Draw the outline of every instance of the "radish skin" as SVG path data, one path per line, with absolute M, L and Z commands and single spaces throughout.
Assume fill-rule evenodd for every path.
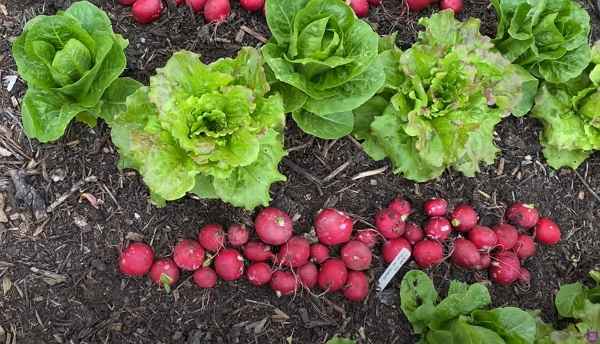
M 530 283 L 531 278 L 531 274 L 529 270 L 523 267 L 521 267 L 519 276 L 516 281 L 517 284 L 522 286 L 527 285 Z
M 194 271 L 193 276 L 194 281 L 196 285 L 202 288 L 212 288 L 216 283 L 218 278 L 217 274 L 212 268 L 208 267 L 202 267 Z
M 451 225 L 447 218 L 439 216 L 435 216 L 430 218 L 425 224 L 424 229 L 425 236 L 430 240 L 433 240 L 441 242 L 445 241 L 451 233 Z
M 198 236 L 198 240 L 200 244 L 206 251 L 216 252 L 225 247 L 226 240 L 226 236 L 221 225 L 216 223 L 208 223 L 200 229 Z
M 515 203 L 506 210 L 505 215 L 506 222 L 512 225 L 521 227 L 525 228 L 529 228 L 534 226 L 538 223 L 539 219 L 539 213 L 533 204 Z
M 302 265 L 308 261 L 310 250 L 310 246 L 307 240 L 301 237 L 295 236 L 290 238 L 287 242 L 282 245 L 278 254 L 278 262 L 286 266 L 291 267 L 298 267 Z
M 364 299 L 367 294 L 368 290 L 368 282 L 367 277 L 364 272 L 360 271 L 349 271 L 348 274 L 345 286 L 341 290 L 343 295 L 348 299 L 352 301 L 360 301 Z
M 319 271 L 317 283 L 322 290 L 326 292 L 334 292 L 339 290 L 345 285 L 347 278 L 348 271 L 345 265 L 341 260 L 335 258 L 331 258 L 324 262 Z
M 281 210 L 273 207 L 269 207 L 262 210 L 257 216 L 254 222 L 256 232 L 259 238 L 265 243 L 271 245 L 281 245 L 291 238 L 293 234 L 293 225 L 291 220 L 287 214 Z
M 246 275 L 250 283 L 257 286 L 263 285 L 269 283 L 271 276 L 272 272 L 270 266 L 263 262 L 254 262 L 247 268 Z
M 233 224 L 228 228 L 227 233 L 227 238 L 231 246 L 238 247 L 242 246 L 248 241 L 249 237 L 249 232 L 243 224 Z
M 215 256 L 214 261 L 214 267 L 217 274 L 223 279 L 229 281 L 235 280 L 239 278 L 243 275 L 244 271 L 244 262 L 243 258 L 239 253 L 239 252 L 232 248 L 228 248 L 221 251 Z
M 486 253 L 480 252 L 480 260 L 479 265 L 475 268 L 479 270 L 483 269 L 487 269 L 490 267 L 491 263 L 491 257 Z
M 369 2 L 366 0 L 349 0 L 349 6 L 354 12 L 358 18 L 362 18 L 366 16 L 368 14 L 369 8 Z
M 179 274 L 179 269 L 171 258 L 162 258 L 154 261 L 150 270 L 150 277 L 152 281 L 160 287 L 164 287 L 169 292 L 169 288 L 178 282 L 180 273 Z M 165 282 L 167 281 L 168 285 L 169 286 L 165 287 Z
M 534 240 L 547 245 L 552 245 L 557 244 L 561 237 L 561 232 L 558 226 L 552 220 L 545 218 L 540 218 L 537 224 L 534 226 L 533 231 Z
M 151 247 L 145 243 L 137 242 L 131 244 L 120 253 L 119 269 L 124 274 L 128 276 L 140 276 L 144 275 L 150 270 L 154 260 L 154 253 Z
M 370 248 L 372 248 L 376 246 L 379 241 L 377 232 L 374 230 L 368 229 L 364 229 L 356 232 L 356 233 L 352 238 L 353 240 L 357 240 L 364 243 L 365 244 Z
M 162 16 L 164 9 L 161 0 L 137 0 L 133 5 L 131 9 L 132 14 L 138 23 L 143 24 L 147 24 L 152 22 L 156 20 Z
M 471 206 L 464 204 L 455 207 L 452 212 L 447 216 L 452 226 L 456 231 L 461 232 L 467 232 L 473 228 L 477 225 L 478 218 L 478 214 Z
M 405 222 L 402 217 L 402 215 L 395 210 L 391 208 L 382 208 L 375 216 L 375 225 L 377 229 L 381 234 L 384 238 L 389 239 L 400 237 L 404 233 L 405 229 Z
M 265 1 L 263 0 L 240 0 L 240 3 L 242 7 L 246 10 L 251 12 L 255 12 L 260 10 L 264 7 Z
M 188 271 L 193 271 L 199 268 L 202 264 L 204 260 L 205 256 L 205 251 L 198 241 L 191 239 L 187 238 L 182 240 L 174 247 L 173 252 L 173 259 L 176 264 L 182 269 Z
M 203 11 L 206 4 L 207 0 L 185 0 L 187 6 L 191 8 L 194 13 L 197 13 Z
M 431 198 L 433 199 L 426 200 L 423 205 L 423 209 L 426 214 L 431 217 L 442 216 L 446 215 L 447 209 L 447 203 L 444 199 L 440 198 Z
M 357 271 L 366 270 L 371 263 L 372 259 L 372 253 L 370 249 L 367 245 L 362 242 L 354 240 L 351 240 L 343 245 L 341 249 L 341 259 L 344 263 L 349 269 Z
M 269 283 L 271 288 L 271 289 L 275 291 L 278 297 L 294 295 L 296 291 L 300 288 L 301 284 L 299 280 L 293 274 L 285 272 L 280 270 L 276 270 L 272 275 Z
M 416 224 L 412 222 L 407 222 L 406 225 L 405 231 L 401 237 L 407 240 L 410 244 L 414 246 L 417 243 L 423 240 L 425 235 L 424 232 L 422 228 Z
M 490 228 L 496 234 L 497 242 L 496 248 L 502 251 L 507 250 L 515 246 L 516 242 L 517 244 L 518 234 L 519 234 L 515 227 L 508 224 L 501 224 Z
M 206 20 L 210 23 L 215 23 L 217 26 L 227 20 L 230 14 L 230 4 L 229 0 L 208 0 L 204 7 L 204 16 Z
M 453 10 L 455 14 L 457 14 L 462 10 L 463 4 L 462 0 L 440 0 L 440 10 L 444 10 L 449 9 Z
M 484 226 L 476 226 L 468 232 L 468 238 L 480 251 L 488 252 L 496 246 L 497 240 L 496 233 L 489 228 Z
M 345 213 L 332 208 L 326 208 L 319 211 L 316 216 L 314 224 L 317 237 L 321 243 L 332 246 L 344 243 L 350 240 L 353 229 L 353 223 L 350 217 Z
M 475 245 L 470 241 L 466 239 L 462 238 L 456 238 L 453 243 L 454 247 L 450 258 L 457 266 L 468 269 L 474 269 L 480 265 L 480 253 Z
M 515 282 L 520 274 L 520 262 L 516 254 L 510 251 L 502 251 L 495 255 L 492 263 L 488 270 L 488 273 L 492 282 L 502 285 L 507 285 Z
M 387 207 L 395 210 L 402 216 L 403 220 L 407 220 L 406 219 L 410 213 L 411 209 L 410 203 L 405 199 L 401 197 L 398 197 L 393 200 Z
M 517 238 L 517 242 L 513 248 L 513 250 L 517 255 L 519 259 L 523 259 L 531 257 L 535 252 L 535 245 L 533 239 L 524 233 L 520 233 Z
M 265 261 L 269 259 L 274 259 L 274 255 L 271 250 L 270 246 L 269 246 L 262 242 L 255 240 L 249 240 L 244 246 L 243 252 L 246 257 L 251 260 L 257 262 L 261 262 Z
M 312 262 L 317 264 L 321 264 L 326 260 L 329 258 L 329 249 L 323 244 L 319 243 L 315 243 L 310 246 L 309 259 Z
M 424 240 L 416 244 L 413 249 L 413 257 L 418 266 L 424 269 L 437 266 L 444 260 L 444 255 L 443 246 L 439 242 L 435 241 L 428 240 Z
M 311 263 L 312 262 L 308 262 L 298 268 L 297 273 L 298 277 L 302 284 L 305 288 L 310 289 L 317 284 L 318 276 L 318 270 L 315 264 Z
M 394 238 L 387 241 L 382 245 L 381 251 L 382 257 L 386 263 L 390 264 L 397 256 L 401 252 L 403 248 L 408 249 L 409 253 L 413 251 L 410 244 L 405 238 L 399 237 L 401 238 Z

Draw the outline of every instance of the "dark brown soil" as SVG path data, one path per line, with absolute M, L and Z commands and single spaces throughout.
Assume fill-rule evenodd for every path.
M 9 221 L 0 224 L 0 277 L 4 289 L 0 296 L 0 342 L 16 333 L 18 343 L 322 343 L 335 335 L 358 339 L 360 343 L 409 343 L 419 341 L 399 307 L 399 282 L 406 271 L 415 265 L 407 264 L 382 294 L 372 288 L 364 302 L 348 302 L 339 292 L 318 297 L 301 293 L 293 297 L 278 298 L 268 287 L 253 287 L 244 278 L 234 282 L 220 281 L 211 291 L 197 288 L 186 272 L 174 292 L 168 294 L 151 283 L 148 278 L 125 278 L 118 270 L 117 244 L 130 232 L 138 233 L 146 243 L 152 243 L 157 256 L 168 256 L 179 238 L 194 237 L 201 225 L 214 221 L 226 226 L 238 221 L 250 224 L 256 214 L 218 202 L 184 198 L 159 209 L 149 202 L 149 191 L 136 172 L 117 170 L 118 154 L 109 139 L 109 128 L 101 124 L 94 130 L 74 122 L 61 140 L 47 145 L 28 140 L 18 125 L 19 105 L 27 86 L 20 79 L 9 94 L 4 83 L 0 92 L 0 146 L 13 154 L 0 157 L 0 176 L 12 169 L 27 171 L 28 179 L 49 205 L 84 177 L 95 175 L 99 181 L 86 183 L 52 213 L 47 222 L 37 222 L 29 209 L 9 190 L 1 194 L 7 200 L 4 209 Z M 308 233 L 317 210 L 327 205 L 336 207 L 371 223 L 375 212 L 401 194 L 417 209 L 411 219 L 422 222 L 421 206 L 425 199 L 440 195 L 452 204 L 469 203 L 479 211 L 483 225 L 493 225 L 506 206 L 518 200 L 537 204 L 543 216 L 553 218 L 563 230 L 563 238 L 557 246 L 538 246 L 538 253 L 523 264 L 532 272 L 532 285 L 527 291 L 513 286 L 489 285 L 494 306 L 510 305 L 530 309 L 542 309 L 545 320 L 564 327 L 553 306 L 553 294 L 560 285 L 577 281 L 589 282 L 587 272 L 600 261 L 599 201 L 582 180 L 595 191 L 600 184 L 600 156 L 594 155 L 575 172 L 569 169 L 554 171 L 545 163 L 538 140 L 541 124 L 527 117 L 520 119 L 508 118 L 496 127 L 498 147 L 502 149 L 494 164 L 486 167 L 474 178 L 467 178 L 452 170 L 430 183 L 413 183 L 389 172 L 352 181 L 355 174 L 389 165 L 388 161 L 374 162 L 347 137 L 335 141 L 313 140 L 301 132 L 290 118 L 286 133 L 286 148 L 304 147 L 292 150 L 279 167 L 289 180 L 272 186 L 273 204 L 295 217 L 295 232 Z M 186 8 L 169 6 L 164 16 L 153 24 L 141 26 L 135 22 L 127 9 L 113 1 L 93 0 L 109 14 L 117 31 L 129 39 L 127 75 L 147 84 L 150 76 L 177 50 L 186 49 L 200 53 L 206 64 L 224 56 L 234 56 L 241 46 L 259 46 L 263 43 L 247 33 L 236 42 L 235 38 L 243 24 L 268 39 L 269 33 L 262 13 L 248 14 L 233 0 L 231 20 L 216 28 L 207 25 L 201 15 L 193 16 Z M 24 22 L 37 14 L 53 14 L 70 6 L 72 0 L 8 0 L 0 9 L 0 76 L 17 75 L 9 44 L 20 34 Z M 383 0 L 383 6 L 373 6 L 367 20 L 381 35 L 399 31 L 398 43 L 404 50 L 417 40 L 419 16 L 427 16 L 438 10 L 437 5 L 397 20 L 401 1 Z M 495 35 L 495 9 L 485 0 L 466 0 L 460 19 L 475 17 L 482 19 L 482 34 Z M 453 278 L 474 284 L 476 276 L 445 264 L 429 272 L 443 294 Z M 351 162 L 341 173 L 319 186 L 291 167 L 289 161 L 321 180 L 346 162 Z M 29 270 L 33 267 L 67 276 L 66 282 L 54 284 Z M 587 1 L 580 1 L 593 17 L 593 40 L 600 38 L 600 21 Z M 382 274 L 386 265 L 378 256 L 368 274 L 372 282 Z M 97 210 L 79 196 L 86 191 L 103 201 Z M 307 314 L 309 322 L 303 321 L 302 314 Z

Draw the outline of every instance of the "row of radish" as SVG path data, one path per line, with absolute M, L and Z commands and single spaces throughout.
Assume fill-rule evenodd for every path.
M 409 10 L 418 11 L 423 10 L 431 4 L 436 3 L 434 2 L 439 2 L 440 11 L 441 10 L 451 9 L 456 13 L 454 14 L 458 13 L 462 10 L 463 4 L 462 0 L 406 0 L 406 4 Z
M 229 0 L 166 0 L 172 2 L 179 6 L 184 3 L 195 13 L 203 12 L 205 19 L 211 23 L 221 23 L 229 17 L 230 13 L 230 4 Z M 138 23 L 147 24 L 152 22 L 160 18 L 164 11 L 163 0 L 116 0 L 120 3 L 127 6 L 132 6 L 131 9 L 132 14 Z M 264 0 L 240 0 L 240 3 L 244 9 L 254 12 L 263 9 L 264 4 Z
M 533 205 L 518 203 L 513 204 L 508 208 L 498 224 L 490 228 L 477 224 L 479 219 L 477 212 L 471 206 L 464 204 L 458 205 L 448 212 L 448 203 L 443 198 L 433 198 L 424 202 L 423 209 L 429 217 L 424 224 L 423 229 L 414 223 L 405 221 L 410 213 L 410 205 L 403 199 L 396 199 L 390 206 L 379 211 L 375 219 L 376 226 L 381 234 L 388 240 L 384 245 L 391 245 L 395 247 L 394 252 L 400 252 L 403 248 L 411 252 L 414 260 L 422 269 L 438 266 L 448 255 L 453 263 L 462 268 L 476 270 L 488 269 L 489 280 L 498 284 L 510 284 L 515 282 L 522 285 L 529 283 L 531 273 L 522 266 L 520 260 L 531 257 L 535 252 L 534 240 L 542 244 L 553 245 L 560 241 L 561 233 L 559 227 L 550 219 L 539 217 L 539 213 Z M 395 255 L 386 257 L 384 253 L 384 258 L 388 263 L 394 259 Z M 451 235 L 454 230 L 459 236 Z M 446 251 L 444 244 L 448 243 Z M 517 228 L 522 229 L 521 233 Z

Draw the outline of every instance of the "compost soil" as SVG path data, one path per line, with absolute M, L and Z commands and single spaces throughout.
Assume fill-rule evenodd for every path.
M 349 302 L 339 293 L 324 294 L 300 292 L 294 297 L 279 297 L 267 286 L 253 287 L 243 278 L 234 282 L 219 281 L 213 289 L 201 290 L 194 283 L 186 271 L 171 294 L 155 286 L 148 278 L 127 278 L 118 271 L 118 243 L 142 240 L 153 245 L 157 257 L 168 256 L 179 238 L 195 237 L 200 226 L 213 221 L 226 226 L 238 221 L 250 225 L 259 208 L 251 213 L 215 200 L 200 200 L 186 197 L 159 208 L 149 201 L 149 191 L 136 171 L 117 169 L 118 154 L 110 139 L 110 128 L 101 123 L 94 129 L 73 122 L 61 140 L 45 144 L 26 138 L 19 124 L 20 103 L 27 86 L 20 78 L 9 92 L 7 79 L 1 86 L 0 103 L 0 175 L 7 175 L 9 169 L 26 173 L 26 179 L 50 205 L 76 185 L 76 190 L 44 220 L 38 221 L 29 208 L 15 198 L 14 191 L 6 182 L 0 194 L 0 209 L 7 217 L 0 224 L 0 341 L 16 337 L 16 343 L 321 343 L 335 336 L 351 338 L 363 343 L 409 343 L 418 341 L 400 308 L 399 281 L 415 263 L 407 263 L 382 293 L 373 286 L 387 266 L 377 254 L 368 273 L 371 284 L 365 301 Z M 470 179 L 452 170 L 427 183 L 415 183 L 392 173 L 389 161 L 373 162 L 352 139 L 327 140 L 314 139 L 302 132 L 291 119 L 287 122 L 285 147 L 291 151 L 279 167 L 289 180 L 272 185 L 273 204 L 294 217 L 294 229 L 299 235 L 310 232 L 316 212 L 330 205 L 353 215 L 357 227 L 372 227 L 374 214 L 398 195 L 410 200 L 414 210 L 410 217 L 415 223 L 425 220 L 420 206 L 430 197 L 445 197 L 451 205 L 468 202 L 478 210 L 482 225 L 496 225 L 505 207 L 515 202 L 536 203 L 542 216 L 551 218 L 562 228 L 563 238 L 556 246 L 537 246 L 537 254 L 523 263 L 532 273 L 531 287 L 488 285 L 494 307 L 509 306 L 542 310 L 543 319 L 561 328 L 567 323 L 555 312 L 554 295 L 560 285 L 577 281 L 592 284 L 587 272 L 600 261 L 598 220 L 600 202 L 595 192 L 600 184 L 600 155 L 594 154 L 576 171 L 569 169 L 553 170 L 543 159 L 538 137 L 542 127 L 538 121 L 528 117 L 504 119 L 496 128 L 495 144 L 501 149 L 495 162 Z M 162 67 L 174 52 L 184 48 L 198 53 L 206 64 L 224 56 L 233 57 L 242 46 L 260 47 L 270 35 L 262 13 L 247 13 L 233 0 L 231 19 L 217 27 L 207 24 L 201 14 L 193 15 L 186 7 L 169 5 L 160 20 L 148 25 L 137 24 L 127 8 L 113 1 L 92 1 L 110 16 L 115 30 L 129 40 L 126 75 L 146 84 L 157 68 Z M 51 15 L 70 6 L 73 1 L 0 0 L 0 73 L 2 77 L 18 75 L 9 47 L 21 32 L 25 21 L 39 14 Z M 373 6 L 365 19 L 380 35 L 398 32 L 398 45 L 405 50 L 416 41 L 419 29 L 418 18 L 439 10 L 435 3 L 425 11 L 402 13 L 402 1 L 383 0 L 382 5 Z M 496 12 L 488 0 L 466 0 L 458 19 L 481 18 L 481 34 L 495 36 Z M 445 263 L 429 272 L 442 296 L 455 278 L 471 284 L 488 278 Z M 600 23 L 590 1 L 579 1 L 591 15 L 593 28 L 591 42 L 600 38 Z M 33 272 L 32 268 L 57 273 L 65 279 L 58 282 Z M 357 173 L 388 167 L 383 173 L 352 180 Z M 83 195 L 89 193 L 101 201 L 97 209 Z M 75 183 L 94 175 L 98 181 Z

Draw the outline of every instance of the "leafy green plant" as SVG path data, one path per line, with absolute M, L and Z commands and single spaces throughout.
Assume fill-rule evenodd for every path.
M 590 57 L 590 48 L 588 44 L 588 36 L 590 32 L 590 18 L 587 12 L 577 3 L 569 0 L 529 0 L 525 1 L 505 0 L 491 0 L 499 15 L 499 21 L 496 38 L 492 41 L 505 58 L 515 64 L 521 65 L 532 74 L 538 78 L 554 83 L 561 83 L 578 76 L 587 67 Z
M 386 80 L 383 87 L 377 95 L 355 110 L 354 136 L 363 141 L 364 150 L 376 161 L 389 157 L 396 173 L 403 173 L 405 178 L 421 182 L 436 178 L 447 168 L 452 167 L 467 176 L 472 176 L 479 171 L 479 163 L 492 164 L 499 149 L 493 144 L 493 128 L 503 117 L 507 116 L 521 104 L 522 80 L 517 69 L 498 53 L 492 51 L 493 47 L 489 38 L 479 34 L 480 20 L 472 18 L 465 22 L 456 21 L 452 10 L 445 10 L 419 21 L 427 30 L 419 33 L 420 41 L 404 52 L 393 46 L 394 37 L 382 37 L 379 46 L 380 59 L 385 67 Z
M 120 154 L 119 167 L 138 169 L 151 192 L 152 199 L 160 206 L 164 205 L 166 200 L 174 200 L 182 197 L 189 192 L 201 198 L 216 198 L 250 210 L 259 205 L 267 206 L 270 200 L 269 189 L 273 182 L 287 180 L 278 170 L 278 164 L 287 153 L 283 148 L 283 127 L 285 120 L 281 95 L 264 96 L 270 90 L 262 66 L 262 57 L 255 48 L 242 48 L 235 59 L 222 58 L 206 66 L 199 59 L 199 55 L 188 51 L 181 51 L 174 54 L 163 68 L 157 69 L 157 75 L 150 77 L 150 85 L 141 88 L 127 99 L 127 110 L 106 121 L 112 125 L 112 139 Z
M 515 307 L 505 307 L 488 310 L 482 310 L 492 302 L 489 293 L 486 287 L 481 284 L 468 285 L 455 280 L 451 282 L 447 297 L 438 303 L 438 294 L 431 280 L 424 272 L 417 270 L 411 270 L 403 278 L 400 291 L 401 307 L 404 313 L 413 326 L 414 333 L 421 335 L 420 344 L 458 344 L 481 343 L 492 344 L 515 343 L 533 343 L 536 332 L 535 322 L 531 315 L 527 312 Z
M 70 121 L 75 117 L 79 120 L 93 127 L 98 117 L 111 116 L 125 108 L 125 98 L 141 86 L 137 81 L 127 78 L 117 80 L 126 67 L 126 58 L 123 50 L 130 44 L 122 36 L 113 32 L 111 22 L 106 13 L 87 1 L 73 3 L 66 11 L 59 11 L 56 15 L 50 16 L 40 15 L 27 22 L 22 33 L 13 44 L 12 49 L 19 74 L 28 84 L 28 89 L 23 99 L 22 118 L 25 131 L 28 136 L 43 142 L 55 140 L 61 137 Z M 107 90 L 116 81 L 117 83 L 107 94 Z
M 383 84 L 385 78 L 377 50 L 378 34 L 365 22 L 358 19 L 350 7 L 343 0 L 266 0 L 266 18 L 272 36 L 268 44 L 262 49 L 266 63 L 266 71 L 273 90 L 279 92 L 283 97 L 286 112 L 291 112 L 293 118 L 300 128 L 307 133 L 322 138 L 331 139 L 338 138 L 351 133 L 353 126 L 353 116 L 352 111 L 373 96 Z
M 600 150 L 600 41 L 593 46 L 591 61 L 586 69 L 578 76 L 563 83 L 556 84 L 544 82 L 535 98 L 535 104 L 531 110 L 530 116 L 539 119 L 544 128 L 540 135 L 540 142 L 544 147 L 543 154 L 549 165 L 556 169 L 566 166 L 575 169 L 595 151 Z
M 565 344 L 590 343 L 587 336 L 588 332 L 600 332 L 600 271 L 596 270 L 592 270 L 589 274 L 596 283 L 596 287 L 590 288 L 578 282 L 561 286 L 555 300 L 555 304 L 559 314 L 566 318 L 573 318 L 580 321 L 575 324 L 569 324 L 567 328 L 563 330 L 557 330 L 550 324 L 545 324 L 541 318 L 540 311 L 530 311 L 536 322 L 537 329 L 536 338 L 536 343 L 543 344 Z

